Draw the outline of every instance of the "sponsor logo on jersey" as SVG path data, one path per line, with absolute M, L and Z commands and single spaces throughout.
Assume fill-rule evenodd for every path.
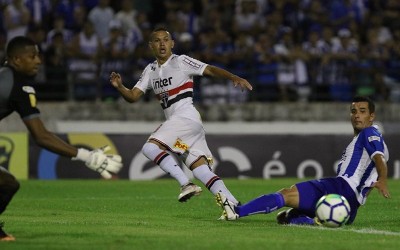
M 193 61 L 186 57 L 184 57 L 183 60 L 183 62 L 189 65 L 194 68 L 198 69 L 202 66 L 201 65 L 197 63 L 194 61 Z
M 183 142 L 179 137 L 174 144 L 173 147 L 179 149 L 184 150 L 182 151 L 187 151 L 189 148 L 189 146 Z
M 153 88 L 155 91 L 156 89 L 166 87 L 171 85 L 172 83 L 172 77 L 167 77 L 169 78 L 161 79 L 162 78 L 153 79 L 153 84 L 152 82 Z
M 372 136 L 368 137 L 368 139 L 369 142 L 376 141 L 380 141 L 380 137 L 378 136 Z
M 35 89 L 33 87 L 29 86 L 23 86 L 22 89 L 24 92 L 31 94 L 35 94 Z

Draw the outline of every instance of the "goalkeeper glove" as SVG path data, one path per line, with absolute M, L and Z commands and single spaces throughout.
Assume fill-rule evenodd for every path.
M 95 171 L 100 173 L 103 178 L 108 179 L 112 178 L 112 173 L 118 173 L 122 167 L 122 159 L 120 155 L 108 154 L 104 153 L 110 149 L 110 146 L 106 146 L 90 151 L 83 148 L 78 148 L 77 156 L 72 158 L 72 160 L 80 160 L 84 162 L 87 167 Z

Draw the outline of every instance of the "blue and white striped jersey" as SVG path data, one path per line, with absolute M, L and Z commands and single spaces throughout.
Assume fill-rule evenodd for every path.
M 364 204 L 366 200 L 366 196 L 371 187 L 377 180 L 378 175 L 376 170 L 374 161 L 372 159 L 374 155 L 379 154 L 384 155 L 386 162 L 389 158 L 389 152 L 381 134 L 375 125 L 364 129 L 356 136 L 352 140 L 343 153 L 337 169 L 337 176 L 344 178 L 347 181 L 354 191 L 360 204 Z

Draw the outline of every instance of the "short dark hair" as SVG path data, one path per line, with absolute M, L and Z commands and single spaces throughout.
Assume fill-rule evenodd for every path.
M 371 113 L 375 113 L 375 105 L 371 98 L 370 98 L 366 96 L 355 96 L 352 100 L 352 102 L 367 102 L 368 104 L 368 108 L 370 112 Z
M 36 44 L 33 40 L 27 37 L 23 36 L 18 36 L 13 38 L 8 42 L 6 50 L 6 54 L 7 58 L 11 58 L 20 53 L 28 46 L 35 46 Z
M 161 26 L 158 26 L 160 27 L 156 27 L 155 30 L 154 28 L 150 35 L 149 40 L 152 41 L 153 37 L 153 35 L 155 32 L 164 31 L 170 34 L 172 40 L 172 35 L 170 33 L 165 27 Z

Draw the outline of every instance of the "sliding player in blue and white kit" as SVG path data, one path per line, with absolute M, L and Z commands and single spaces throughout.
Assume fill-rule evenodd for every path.
M 381 133 L 373 123 L 375 116 L 375 105 L 368 97 L 355 97 L 352 102 L 350 109 L 351 122 L 354 130 L 354 137 L 343 153 L 337 169 L 337 177 L 312 180 L 298 183 L 289 188 L 285 188 L 275 193 L 260 196 L 243 205 L 239 206 L 232 204 L 221 194 L 216 195 L 217 203 L 223 208 L 223 215 L 226 220 L 235 220 L 241 217 L 263 213 L 269 213 L 277 210 L 283 207 L 290 207 L 290 209 L 280 212 L 277 217 L 278 223 L 283 224 L 315 224 L 315 206 L 318 200 L 324 195 L 331 193 L 339 194 L 345 197 L 349 202 L 351 209 L 351 213 L 348 224 L 351 224 L 355 219 L 359 206 L 365 204 L 367 196 L 374 186 L 386 199 L 390 197 L 387 185 L 387 167 L 386 163 L 389 157 L 388 150 Z
M 132 89 L 127 89 L 122 83 L 121 75 L 112 71 L 110 78 L 110 82 L 120 93 L 125 100 L 132 103 L 138 101 L 146 91 L 152 89 L 156 95 L 164 112 L 166 119 L 151 135 L 142 148 L 143 154 L 150 160 L 159 165 L 161 169 L 177 180 L 181 187 L 181 192 L 178 197 L 179 202 L 183 202 L 202 191 L 200 187 L 191 182 L 180 167 L 173 154 L 177 155 L 193 173 L 194 177 L 202 182 L 214 195 L 221 191 L 234 205 L 238 203 L 219 177 L 211 171 L 212 162 L 212 156 L 205 139 L 205 134 L 200 115 L 193 104 L 193 76 L 207 76 L 224 78 L 232 81 L 235 86 L 239 86 L 243 89 L 253 89 L 248 81 L 216 66 L 212 66 L 185 55 L 178 55 L 171 53 L 175 43 L 167 30 L 161 28 L 153 31 L 150 37 L 149 46 L 156 59 L 145 68 L 139 80 Z

